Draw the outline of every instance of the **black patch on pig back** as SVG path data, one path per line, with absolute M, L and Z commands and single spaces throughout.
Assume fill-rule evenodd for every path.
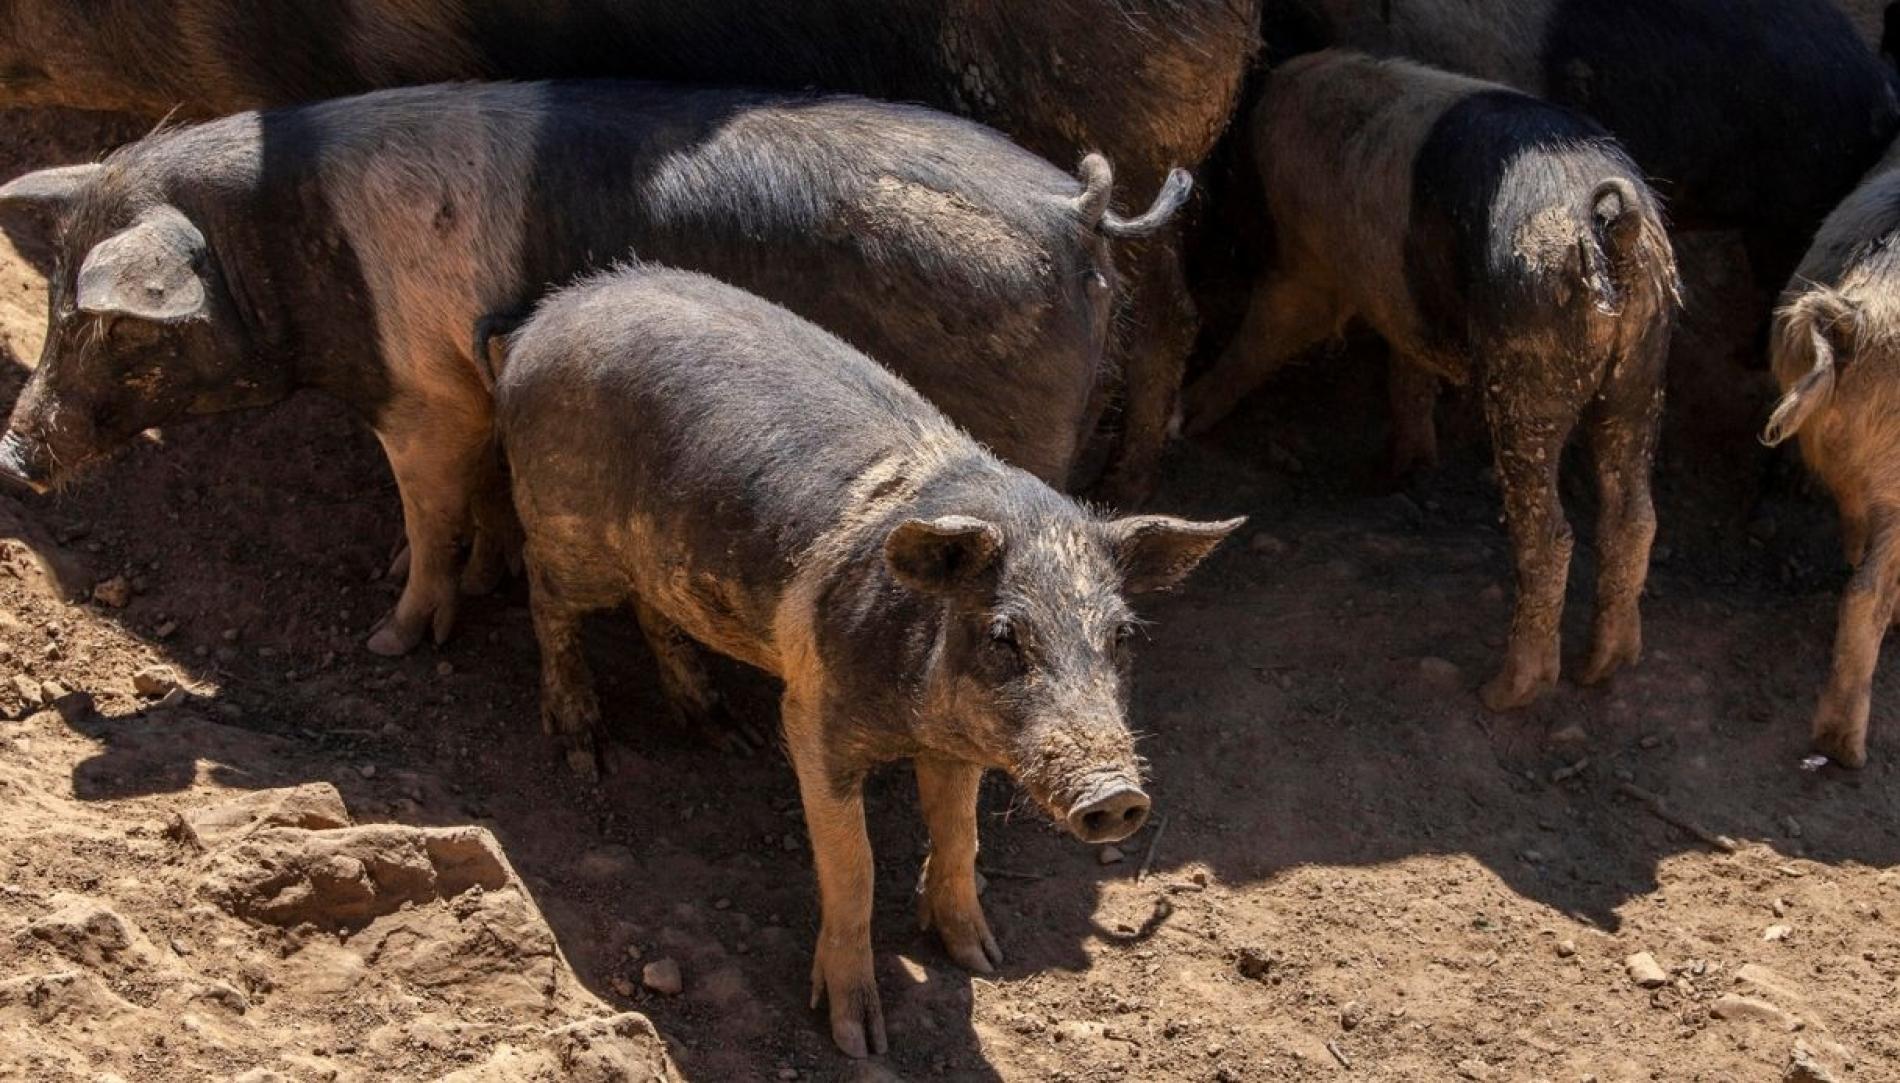
M 1546 97 L 1594 117 L 1616 135 L 1663 195 L 1679 225 L 1811 230 L 1873 164 L 1900 123 L 1888 70 L 1865 45 L 1845 16 L 1826 0 L 1561 0 L 1548 26 L 1543 59 Z
M 1440 115 L 1414 159 L 1410 213 L 1404 247 L 1404 267 L 1408 290 L 1429 334 L 1448 350 L 1465 344 L 1472 321 L 1508 319 L 1534 283 L 1512 281 L 1509 248 L 1519 223 L 1544 207 L 1586 203 L 1595 183 L 1611 173 L 1596 168 L 1588 178 L 1563 167 L 1519 172 L 1515 187 L 1504 183 L 1512 165 L 1525 156 L 1599 148 L 1617 156 L 1611 137 L 1587 119 L 1515 91 L 1489 90 L 1470 94 Z

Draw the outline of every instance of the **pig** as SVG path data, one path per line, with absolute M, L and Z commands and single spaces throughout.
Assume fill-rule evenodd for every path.
M 1640 602 L 1655 525 L 1649 481 L 1661 407 L 1664 362 L 1678 302 L 1675 259 L 1654 197 L 1629 159 L 1603 129 L 1575 113 L 1499 86 L 1397 60 L 1332 49 L 1286 63 L 1269 76 L 1248 124 L 1273 240 L 1269 272 L 1256 283 L 1241 330 L 1218 361 L 1183 396 L 1187 428 L 1203 432 L 1279 366 L 1359 318 L 1385 338 L 1398 365 L 1416 375 L 1401 386 L 1437 378 L 1479 385 L 1491 434 L 1516 564 L 1515 611 L 1503 666 L 1481 693 L 1493 711 L 1525 705 L 1554 684 L 1559 674 L 1559 626 L 1573 541 L 1558 491 L 1558 461 L 1573 430 L 1582 421 L 1595 456 L 1601 502 L 1596 619 L 1584 681 L 1598 682 L 1641 654 Z
M 368 641 L 379 654 L 399 654 L 447 635 L 455 613 L 457 538 L 479 524 L 466 583 L 492 583 L 511 521 L 491 453 L 491 402 L 470 330 L 486 314 L 521 311 L 553 284 L 635 253 L 715 274 L 785 304 L 893 363 L 980 440 L 1050 483 L 1062 483 L 1091 422 L 1117 283 L 1109 239 L 1152 234 L 1186 199 L 1190 178 L 1177 171 L 1146 215 L 1127 220 L 1107 210 L 1113 177 L 1100 156 L 1083 159 L 1083 183 L 977 124 L 926 109 L 851 98 L 580 81 L 408 88 L 224 119 L 147 138 L 96 164 L 35 172 L 0 188 L 0 205 L 50 208 L 62 217 L 46 347 L 0 442 L 0 473 L 44 490 L 140 431 L 191 414 L 273 403 L 298 388 L 318 388 L 346 401 L 376 430 L 397 475 L 408 543 L 408 581 L 394 611 Z
M 1892 150 L 1820 228 L 1813 245 L 1780 298 L 1770 356 L 1774 375 L 1784 392 L 1761 438 L 1772 446 L 1797 437 L 1803 459 L 1830 491 L 1838 505 L 1846 560 L 1857 568 L 1841 599 L 1831 672 L 1812 719 L 1812 740 L 1816 750 L 1849 768 L 1865 764 L 1873 679 L 1882 642 L 1900 597 L 1900 404 L 1900 268 L 1893 242 L 1900 233 L 1900 148 Z
M 1835 5 L 1849 18 L 1864 41 L 1872 48 L 1884 54 L 1890 52 L 1888 26 L 1889 11 L 1893 6 L 1893 0 L 1835 0 Z
M 988 452 L 895 375 L 830 334 L 767 301 L 704 276 L 645 263 L 591 278 L 552 295 L 505 344 L 495 392 L 497 425 L 523 526 L 533 619 L 541 651 L 543 719 L 577 757 L 593 758 L 599 711 L 579 637 L 584 613 L 631 602 L 666 669 L 668 694 L 702 686 L 706 676 L 670 647 L 684 636 L 782 679 L 781 725 L 811 834 L 823 920 L 812 975 L 813 1007 L 826 998 L 834 1041 L 853 1057 L 888 1049 L 871 960 L 872 866 L 861 787 L 874 766 L 912 759 L 931 845 L 919 897 L 920 916 L 962 966 L 986 974 L 1003 958 L 976 896 L 976 798 L 985 769 L 1008 772 L 1047 813 L 1085 843 L 1119 841 L 1140 828 L 1151 807 L 1127 722 L 1131 647 L 1141 628 L 1124 596 L 1174 588 L 1242 519 L 1199 523 L 1156 514 L 1106 520 Z
M 1831 0 L 1278 0 L 1267 7 L 1267 35 L 1275 50 L 1340 46 L 1407 58 L 1513 87 L 1585 113 L 1615 135 L 1665 198 L 1676 228 L 1740 229 L 1756 280 L 1769 295 L 1780 288 L 1820 222 L 1878 159 L 1900 126 L 1892 75 Z
M 995 126 L 1051 161 L 1072 162 L 1086 152 L 1102 152 L 1137 191 L 1159 188 L 1177 165 L 1193 169 L 1208 155 L 1230 120 L 1259 40 L 1260 0 L 881 0 L 693 0 L 566 0 L 334 0 L 328 3 L 239 3 L 232 0 L 0 0 L 0 104 L 53 104 L 201 118 L 400 85 L 462 79 L 624 77 L 795 90 L 812 88 L 929 105 Z M 1184 282 L 1178 229 L 1172 226 L 1119 255 L 1128 290 L 1118 312 L 1116 347 L 1121 384 L 1120 439 L 1112 447 L 1101 491 L 1115 499 L 1135 500 L 1148 490 L 1195 331 L 1195 309 Z

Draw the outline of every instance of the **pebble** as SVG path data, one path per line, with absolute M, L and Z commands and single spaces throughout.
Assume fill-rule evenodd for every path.
M 70 690 L 60 682 L 56 680 L 47 680 L 42 682 L 40 688 L 45 701 L 51 703 L 62 699 L 68 695 Z
M 134 690 L 145 697 L 161 697 L 178 687 L 177 679 L 171 670 L 162 666 L 148 666 L 136 672 L 132 678 Z
M 234 627 L 223 629 L 220 637 L 227 643 L 231 643 L 236 641 L 239 637 L 239 630 Z
M 94 585 L 92 592 L 93 600 L 110 608 L 121 609 L 127 606 L 131 600 L 132 590 L 129 581 L 123 576 L 113 576 Z
M 1639 741 L 1639 746 L 1647 751 L 1659 747 L 1662 743 L 1662 738 L 1654 734 L 1650 734 L 1642 737 Z
M 1482 1083 L 1493 1078 L 1492 1070 L 1490 1066 L 1481 1061 L 1474 1059 L 1466 1059 L 1458 1063 L 1456 1067 L 1459 1075 L 1465 1079 Z
M 1763 940 L 1767 942 L 1779 942 L 1787 940 L 1792 931 L 1790 926 L 1783 924 L 1776 924 L 1768 927 L 1764 932 Z
M 1418 672 L 1421 680 L 1429 686 L 1446 690 L 1454 690 L 1461 689 L 1463 685 L 1463 675 L 1461 669 L 1454 663 L 1440 657 L 1424 657 L 1418 661 Z
M 1566 939 L 1559 942 L 1556 946 L 1556 954 L 1561 958 L 1569 958 L 1575 956 L 1577 952 L 1577 946 L 1574 940 Z
M 435 668 L 436 674 L 441 677 L 447 677 L 453 675 L 455 668 L 452 662 L 445 660 L 438 662 Z
M 1783 1083 L 1837 1083 L 1837 1078 L 1814 1054 L 1804 1043 L 1797 1042 L 1791 1052 L 1789 1064 L 1783 1076 Z
M 684 987 L 683 978 L 679 964 L 671 958 L 663 958 L 646 964 L 642 972 L 642 981 L 647 988 L 667 996 L 675 996 L 680 994 Z
M 1343 1029 L 1349 1031 L 1355 1029 L 1362 1021 L 1364 1017 L 1364 1009 L 1358 1001 L 1349 1001 L 1341 1007 L 1340 1018 L 1340 1023 Z
M 1650 952 L 1638 952 L 1627 957 L 1625 961 L 1626 970 L 1634 983 L 1643 988 L 1657 988 L 1667 983 L 1667 976 Z
M 1054 1037 L 1056 1041 L 1079 1042 L 1103 1038 L 1106 1032 L 1106 1026 L 1100 1022 L 1078 1021 L 1066 1021 L 1058 1024 L 1054 1029 Z
M 43 696 L 39 682 L 25 674 L 18 674 L 13 677 L 11 682 L 15 691 L 28 707 L 40 706 L 43 702 Z
M 178 624 L 174 621 L 168 620 L 158 625 L 154 632 L 155 637 L 161 639 L 168 638 L 178 630 Z
M 1588 739 L 1587 731 L 1580 724 L 1572 723 L 1561 728 L 1551 733 L 1549 739 L 1550 743 L 1561 745 L 1579 745 L 1587 743 Z
M 632 984 L 625 977 L 615 976 L 611 982 L 614 991 L 621 997 L 631 997 L 634 990 Z
M 373 764 L 363 764 L 358 767 L 358 773 L 365 779 L 373 779 L 377 773 L 377 767 Z
M 777 1078 L 781 1080 L 796 1080 L 799 1074 L 796 1069 L 788 1066 L 778 1069 Z
M 1718 998 L 1710 1008 L 1711 1015 L 1718 1019 L 1737 1022 L 1758 1022 L 1785 1029 L 1790 1021 L 1785 1012 L 1767 1001 L 1732 993 L 1727 993 Z
M 1113 845 L 1107 845 L 1098 850 L 1098 863 L 1104 866 L 1116 864 L 1125 860 L 1125 853 Z

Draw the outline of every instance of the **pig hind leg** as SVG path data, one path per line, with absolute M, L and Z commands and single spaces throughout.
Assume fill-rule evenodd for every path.
M 1559 625 L 1574 539 L 1559 496 L 1558 475 L 1562 452 L 1581 412 L 1539 357 L 1526 357 L 1523 364 L 1495 365 L 1485 376 L 1484 407 L 1493 439 L 1496 464 L 1516 566 L 1515 608 L 1503 666 L 1480 694 L 1491 711 L 1526 706 L 1557 681 L 1560 670 Z
M 1599 491 L 1596 606 L 1590 656 L 1581 681 L 1586 684 L 1601 682 L 1623 665 L 1637 662 L 1642 650 L 1640 602 L 1657 525 L 1650 484 L 1663 401 L 1660 350 L 1619 360 L 1603 395 L 1593 406 L 1588 425 Z
M 792 682 L 782 701 L 783 724 L 811 839 L 820 894 L 821 928 L 812 973 L 812 1007 L 827 1001 L 834 1043 L 853 1058 L 888 1052 L 888 1042 L 875 978 L 871 937 L 873 898 L 873 859 L 865 818 L 861 775 L 838 777 L 827 737 L 821 696 Z
M 937 930 L 953 960 L 973 972 L 988 974 L 1004 959 L 989 928 L 977 894 L 975 863 L 978 848 L 976 808 L 983 767 L 965 762 L 919 758 L 914 764 L 922 812 L 932 841 L 919 886 L 918 908 L 921 928 Z
M 1859 767 L 1865 764 L 1868 723 L 1871 709 L 1872 684 L 1884 635 L 1895 615 L 1896 601 L 1900 599 L 1900 515 L 1877 506 L 1868 514 L 1869 540 L 1866 555 L 1850 581 L 1841 599 L 1830 675 L 1813 717 L 1812 737 L 1815 748 L 1845 766 Z
M 1104 498 L 1120 506 L 1141 503 L 1152 487 L 1154 472 L 1165 447 L 1197 327 L 1197 314 L 1186 283 L 1177 233 L 1130 245 L 1128 286 L 1120 314 L 1132 321 L 1122 350 L 1122 431 L 1099 489 Z
M 1331 335 L 1337 323 L 1331 299 L 1302 283 L 1297 275 L 1277 272 L 1255 285 L 1242 325 L 1217 362 L 1183 394 L 1181 430 L 1190 435 L 1206 432 L 1224 417 L 1245 397 L 1295 356 Z
M 732 718 L 707 669 L 705 650 L 681 628 L 648 603 L 635 599 L 634 606 L 641 630 L 657 665 L 661 688 L 669 706 L 682 724 L 701 733 L 712 745 L 732 754 L 745 755 L 765 746 L 767 737 L 755 727 L 744 726 Z
M 1388 393 L 1391 427 L 1388 467 L 1390 479 L 1397 484 L 1419 471 L 1435 469 L 1439 462 L 1435 421 L 1435 411 L 1440 381 L 1436 375 L 1410 363 L 1395 354 L 1388 362 Z
M 560 740 L 568 764 L 578 776 L 591 780 L 599 778 L 601 713 L 590 670 L 583 653 L 580 621 L 589 608 L 572 603 L 564 594 L 555 575 L 530 552 L 528 562 L 531 612 L 541 656 L 541 715 L 544 732 Z

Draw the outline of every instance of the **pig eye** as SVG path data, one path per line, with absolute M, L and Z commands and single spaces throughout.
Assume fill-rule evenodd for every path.
M 1023 658 L 1022 650 L 1014 624 L 1006 619 L 998 619 L 989 626 L 989 647 L 994 654 L 1009 661 L 1012 665 L 1021 666 Z

